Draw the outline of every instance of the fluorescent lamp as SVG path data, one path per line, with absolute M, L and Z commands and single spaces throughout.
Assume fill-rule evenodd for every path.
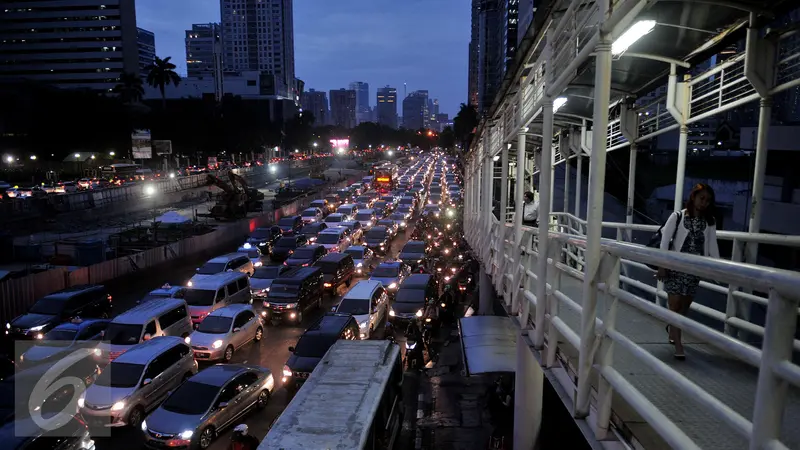
M 559 97 L 553 100 L 553 112 L 554 114 L 562 107 L 567 103 L 567 98 L 565 97 Z
M 617 56 L 625 52 L 627 49 L 641 38 L 651 32 L 654 28 L 657 22 L 654 20 L 641 20 L 634 24 L 619 37 L 612 45 L 612 55 Z
M 495 155 L 494 157 L 493 155 L 493 161 L 495 161 L 495 162 L 499 160 L 500 158 L 500 156 L 499 155 Z

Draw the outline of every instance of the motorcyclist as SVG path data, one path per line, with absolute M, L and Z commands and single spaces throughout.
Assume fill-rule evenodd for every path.
M 447 283 L 444 287 L 444 289 L 439 299 L 437 306 L 441 307 L 442 311 L 441 316 L 443 320 L 448 320 L 455 314 L 454 310 L 456 306 L 456 298 L 454 293 L 452 284 Z
M 422 368 L 424 365 L 424 358 L 422 350 L 423 344 L 424 346 L 422 333 L 419 327 L 415 321 L 409 323 L 406 329 L 405 335 L 406 341 L 406 358 L 408 369 L 413 366 L 412 361 L 416 360 L 417 364 L 417 368 Z
M 232 435 L 230 445 L 228 446 L 228 450 L 256 450 L 260 443 L 258 439 L 248 433 L 248 426 L 245 424 L 240 424 L 235 427 Z

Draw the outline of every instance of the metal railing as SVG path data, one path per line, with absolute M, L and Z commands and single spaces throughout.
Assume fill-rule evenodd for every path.
M 567 264 L 561 255 L 570 248 L 586 249 L 585 237 L 551 230 L 548 237 L 550 252 L 545 274 L 532 271 L 535 259 L 540 257 L 534 242 L 539 230 L 524 228 L 520 240 L 515 239 L 513 227 L 492 218 L 467 215 L 465 236 L 476 251 L 513 314 L 518 315 L 522 326 L 544 331 L 547 345 L 542 353 L 546 367 L 554 367 L 557 356 L 563 360 L 560 348 L 567 344 L 580 352 L 580 359 L 592 360 L 599 377 L 597 395 L 593 396 L 598 430 L 610 430 L 612 390 L 618 393 L 672 448 L 695 449 L 700 447 L 641 392 L 632 383 L 614 364 L 614 347 L 618 346 L 669 383 L 675 391 L 695 400 L 711 415 L 726 424 L 751 443 L 751 448 L 787 449 L 777 438 L 786 401 L 787 382 L 800 388 L 800 369 L 791 359 L 798 305 L 800 301 L 800 274 L 787 271 L 675 252 L 668 252 L 623 242 L 603 239 L 601 246 L 602 263 L 595 280 L 598 290 L 611 298 L 602 321 L 596 311 L 584 311 L 581 304 L 562 290 L 562 277 L 571 277 L 584 283 L 585 273 Z M 756 348 L 623 289 L 622 265 L 631 263 L 647 264 L 696 275 L 703 278 L 756 291 L 768 292 L 766 324 L 763 328 L 764 344 L 761 349 Z M 615 327 L 618 310 L 622 304 L 695 336 L 726 354 L 757 369 L 758 375 L 752 419 L 748 419 L 677 370 L 669 366 Z M 559 315 L 560 306 L 582 315 L 591 314 L 595 317 L 583 318 L 582 330 L 573 330 Z M 769 240 L 764 236 L 748 236 L 744 233 L 720 233 L 720 238 Z M 546 299 L 537 299 L 534 286 L 547 280 Z M 583 377 L 576 380 L 578 390 L 591 389 L 592 377 Z M 582 220 L 566 215 L 565 228 L 572 232 L 572 226 L 586 224 Z M 611 228 L 634 227 L 627 224 L 603 224 Z M 649 231 L 653 227 L 635 225 Z

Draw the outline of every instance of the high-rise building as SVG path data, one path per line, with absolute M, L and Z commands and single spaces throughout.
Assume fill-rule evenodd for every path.
M 396 89 L 387 85 L 387 86 L 377 89 L 377 103 L 376 110 L 378 123 L 393 128 L 397 128 L 398 123 L 397 108 L 397 94 Z
M 501 53 L 504 58 L 503 78 L 506 72 L 512 68 L 518 46 L 518 22 L 519 4 L 520 0 L 507 0 L 503 2 L 503 21 L 500 32 L 502 33 L 501 47 L 502 45 Z
M 479 114 L 483 114 L 489 111 L 506 72 L 514 60 L 518 44 L 518 35 L 517 30 L 518 24 L 519 0 L 472 0 L 472 16 L 469 64 L 469 89 L 470 101 L 476 104 Z
M 101 2 L 94 0 L 59 0 L 61 1 L 5 2 L 0 7 L 0 59 L 7 63 L 0 65 L 0 79 L 5 80 L 27 79 L 64 88 L 81 88 L 107 92 L 112 90 L 123 72 L 140 73 L 139 54 L 134 0 L 109 0 Z
M 187 70 L 188 77 L 195 77 L 199 78 L 207 76 L 213 76 L 215 69 L 215 47 L 221 43 L 221 26 L 217 23 L 210 23 L 206 24 L 193 24 L 191 29 L 185 31 L 185 39 Z
M 357 81 L 349 84 L 349 89 L 356 91 L 356 118 L 358 123 L 370 121 L 369 89 L 369 83 Z
M 479 18 L 480 10 L 480 0 L 472 0 L 471 7 L 471 34 L 468 51 L 468 94 L 467 99 L 469 104 L 477 105 L 479 93 L 478 82 L 479 49 L 478 47 L 480 24 Z
M 221 21 L 224 51 L 224 65 L 226 70 L 241 71 L 259 71 L 272 77 L 264 77 L 265 84 L 274 83 L 273 94 L 279 97 L 296 98 L 293 29 L 293 0 L 220 0 L 221 10 Z
M 412 130 L 416 130 L 427 127 L 429 121 L 428 114 L 428 91 L 418 90 L 410 93 L 403 101 L 403 127 Z
M 354 128 L 356 125 L 356 91 L 342 88 L 338 90 L 330 90 L 330 100 L 331 124 L 346 128 Z
M 301 105 L 304 111 L 310 112 L 315 118 L 314 124 L 318 126 L 329 125 L 329 114 L 327 93 L 323 91 L 317 91 L 313 89 L 309 89 L 311 90 L 301 93 Z
M 532 23 L 535 10 L 534 5 L 534 0 L 519 0 L 518 11 L 517 40 L 517 46 L 521 43 L 531 23 Z
M 155 36 L 153 32 L 141 28 L 137 28 L 137 42 L 139 61 L 139 73 L 141 77 L 146 77 L 155 60 L 156 54 Z

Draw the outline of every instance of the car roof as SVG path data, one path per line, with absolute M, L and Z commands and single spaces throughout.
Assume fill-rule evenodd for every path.
M 375 280 L 360 280 L 343 296 L 343 299 L 370 299 L 375 289 L 382 287 L 382 282 Z
M 310 249 L 315 251 L 319 249 L 319 248 L 323 248 L 325 247 L 321 244 L 309 244 L 311 245 L 306 245 L 302 247 L 298 248 L 298 250 L 306 249 L 306 250 Z
M 171 309 L 173 309 L 185 304 L 184 299 L 170 298 L 165 298 L 155 301 L 150 301 L 142 303 L 126 311 L 121 313 L 114 318 L 112 322 L 124 324 L 141 324 L 143 317 L 149 319 Z M 216 290 L 216 286 L 214 286 L 213 290 Z
M 403 282 L 399 288 L 423 288 L 427 286 L 433 275 L 427 274 L 413 274 L 406 278 Z
M 320 234 L 335 234 L 339 235 L 347 231 L 347 227 L 335 226 L 337 227 L 333 227 L 325 228 L 327 229 L 321 231 Z
M 252 306 L 248 304 L 230 304 L 215 310 L 210 313 L 209 316 L 229 317 L 232 318 L 242 311 L 253 310 Z
M 374 209 L 370 208 L 365 209 L 359 210 L 359 214 L 363 214 L 366 213 L 370 214 L 374 213 Z
M 316 262 L 338 262 L 349 257 L 352 258 L 352 255 L 344 253 L 338 252 L 330 253 L 321 258 Z
M 320 268 L 316 267 L 299 267 L 291 270 L 280 275 L 275 281 L 276 282 L 280 281 L 281 283 L 288 284 L 293 284 L 297 283 L 316 272 L 321 272 Z
M 157 336 L 134 346 L 116 358 L 112 364 L 117 363 L 123 363 L 146 364 L 157 357 L 166 350 L 172 348 L 178 344 L 185 343 L 182 338 L 175 336 Z
M 370 231 L 381 231 L 385 232 L 387 231 L 387 227 L 382 225 L 378 225 L 371 228 Z
M 326 313 L 304 332 L 304 335 L 338 335 L 350 322 L 355 320 L 351 315 L 339 313 Z
M 251 367 L 239 364 L 218 364 L 209 367 L 199 372 L 190 378 L 191 382 L 199 383 L 214 386 L 223 386 L 229 381 L 240 374 L 253 369 Z
M 319 212 L 319 209 L 315 207 L 309 207 L 311 208 L 307 208 L 302 212 L 315 212 L 315 213 Z
M 92 324 L 99 323 L 108 323 L 112 321 L 109 319 L 82 319 L 80 323 L 68 322 L 62 323 L 53 328 L 55 329 L 62 330 L 80 330 Z
M 209 289 L 216 290 L 220 284 L 226 284 L 230 282 L 248 276 L 240 271 L 235 271 L 233 272 L 224 272 L 216 274 L 204 276 L 204 277 L 194 281 L 192 283 L 191 289 Z
M 333 214 L 329 214 L 326 218 L 326 221 L 328 218 L 337 217 L 344 217 L 344 214 L 340 213 L 331 213 Z
M 75 285 L 50 294 L 43 296 L 50 299 L 57 298 L 61 298 L 66 299 L 71 297 L 75 294 L 83 292 L 96 290 L 100 290 L 104 289 L 104 285 L 83 284 L 79 285 Z
M 231 253 L 215 257 L 208 260 L 207 263 L 219 263 L 224 262 L 226 263 L 236 258 L 244 256 L 247 257 L 247 254 L 243 253 Z

